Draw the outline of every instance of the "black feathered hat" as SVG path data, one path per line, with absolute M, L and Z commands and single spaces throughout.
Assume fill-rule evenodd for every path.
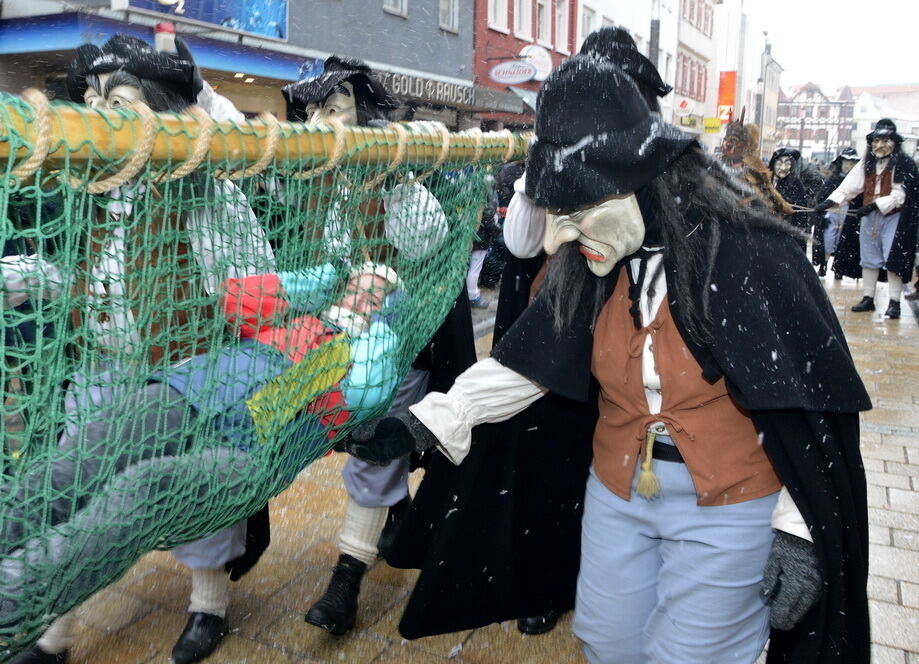
M 902 143 L 903 139 L 901 135 L 897 132 L 897 128 L 894 122 L 886 117 L 878 121 L 872 131 L 866 135 L 866 140 L 869 144 L 875 138 L 890 137 L 898 144 Z
M 860 158 L 857 152 L 854 148 L 850 147 L 846 147 L 836 156 L 832 162 L 833 164 L 837 164 L 843 161 L 858 161 Z
M 613 195 L 635 192 L 665 171 L 674 160 L 695 142 L 693 137 L 662 121 L 659 114 L 652 113 L 632 79 L 621 69 L 606 58 L 579 54 L 567 60 L 548 77 L 539 92 L 535 126 L 536 140 L 528 154 L 526 173 L 526 194 L 540 206 L 561 209 L 571 209 L 596 202 Z
M 796 164 L 801 158 L 801 154 L 799 150 L 791 148 L 781 147 L 776 150 L 771 157 L 768 167 L 770 170 L 774 170 L 774 165 L 777 159 L 784 157 L 791 157 Z
M 176 95 L 191 104 L 195 104 L 200 82 L 196 77 L 196 65 L 186 50 L 186 57 L 158 51 L 143 40 L 125 34 L 116 34 L 100 48 L 92 44 L 84 44 L 78 47 L 75 60 L 68 66 L 67 81 L 68 92 L 72 101 L 82 103 L 87 86 L 87 75 L 110 73 L 121 68 L 139 79 L 152 81 L 167 88 Z
M 288 120 L 302 120 L 306 117 L 303 112 L 307 104 L 322 102 L 341 82 L 350 81 L 355 89 L 355 94 L 370 102 L 378 117 L 385 117 L 399 105 L 376 77 L 370 67 L 361 60 L 333 55 L 324 61 L 321 67 L 312 70 L 307 77 L 283 87 L 282 92 L 287 102 L 288 112 Z
M 618 27 L 604 27 L 589 34 L 583 43 L 580 54 L 592 54 L 609 59 L 639 84 L 646 86 L 652 90 L 657 97 L 666 96 L 673 88 L 663 81 L 655 65 L 646 57 L 640 53 L 634 40 L 625 29 Z

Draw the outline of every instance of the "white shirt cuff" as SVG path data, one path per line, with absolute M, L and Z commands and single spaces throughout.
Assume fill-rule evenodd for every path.
M 455 464 L 460 464 L 470 450 L 472 428 L 480 424 L 504 421 L 521 412 L 544 394 L 546 390 L 523 376 L 505 367 L 491 357 L 478 362 L 461 374 L 447 393 L 431 393 L 409 409 L 431 432 L 438 439 L 440 450 Z
M 780 492 L 777 503 L 772 515 L 772 526 L 775 530 L 779 530 L 804 539 L 810 542 L 814 542 L 805 521 L 790 495 L 787 488 L 783 487 Z

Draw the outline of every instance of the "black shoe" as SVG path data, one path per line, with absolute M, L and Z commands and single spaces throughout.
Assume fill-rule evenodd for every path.
M 827 273 L 827 268 L 825 264 L 821 264 L 819 267 L 818 274 L 819 277 L 825 277 Z
M 554 611 L 549 611 L 547 614 L 518 619 L 517 623 L 517 627 L 520 632 L 530 635 L 537 635 L 546 633 L 554 629 L 559 619 L 560 614 Z
M 843 275 L 839 273 L 834 273 L 834 280 L 839 281 L 840 281 L 843 279 Z
M 202 660 L 214 652 L 227 632 L 227 623 L 225 619 L 213 614 L 199 612 L 191 613 L 184 629 L 172 650 L 172 659 L 175 664 L 191 664 Z
M 337 635 L 343 635 L 354 627 L 357 610 L 357 599 L 362 578 L 367 569 L 366 564 L 347 554 L 341 554 L 325 594 L 310 608 L 305 617 L 306 622 Z
M 860 312 L 875 311 L 874 297 L 864 296 L 861 301 L 852 307 L 851 310 L 853 312 Z
M 69 657 L 69 651 L 66 650 L 60 653 L 53 654 L 44 651 L 37 645 L 34 646 L 11 661 L 10 664 L 67 664 Z
M 899 319 L 901 313 L 900 306 L 900 302 L 898 301 L 891 300 L 885 313 L 885 317 L 889 319 Z
M 394 541 L 396 533 L 401 523 L 410 510 L 411 504 L 411 497 L 408 495 L 394 505 L 389 507 L 385 525 L 377 544 L 378 552 L 379 557 L 386 559 Z
M 919 300 L 919 287 L 915 287 L 909 294 L 903 296 L 906 300 L 910 301 L 914 301 Z

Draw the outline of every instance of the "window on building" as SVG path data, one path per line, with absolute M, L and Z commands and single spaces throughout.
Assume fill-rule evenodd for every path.
M 383 0 L 383 7 L 385 11 L 402 16 L 407 16 L 407 8 L 408 0 Z
M 569 16 L 569 7 L 568 0 L 556 0 L 556 19 L 555 46 L 556 50 L 567 52 L 568 48 Z
M 532 0 L 515 0 L 514 11 L 514 30 L 516 35 L 528 39 L 532 37 Z
M 592 9 L 588 7 L 584 7 L 582 10 L 581 25 L 581 30 L 582 40 L 594 31 L 596 23 L 596 12 Z
M 705 9 L 704 26 L 704 33 L 708 36 L 712 36 L 713 24 L 713 10 L 711 6 L 706 5 Z
M 694 23 L 695 19 L 696 5 L 696 0 L 689 0 L 689 9 L 687 19 L 690 23 Z
M 506 30 L 508 26 L 507 18 L 508 14 L 508 0 L 488 0 L 488 21 L 489 27 L 497 28 L 502 30 Z
M 674 80 L 672 75 L 673 73 L 672 69 L 673 65 L 673 58 L 672 54 L 667 53 L 664 60 L 665 64 L 664 75 L 664 81 L 668 83 Z
M 440 0 L 439 7 L 439 22 L 440 28 L 453 32 L 458 32 L 459 25 L 458 18 L 458 10 L 459 0 Z
M 551 15 L 550 11 L 549 0 L 536 0 L 537 39 L 544 43 L 551 43 Z

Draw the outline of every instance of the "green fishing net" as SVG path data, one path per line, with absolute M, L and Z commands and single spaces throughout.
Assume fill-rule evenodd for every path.
M 250 516 L 291 483 L 298 473 L 361 422 L 385 412 L 412 362 L 444 320 L 462 286 L 472 240 L 487 197 L 490 174 L 506 159 L 523 155 L 523 140 L 509 134 L 449 134 L 434 124 L 418 123 L 371 130 L 334 127 L 314 130 L 265 118 L 239 126 L 213 123 L 201 115 L 157 116 L 141 109 L 102 113 L 81 107 L 0 96 L 0 234 L 4 244 L 0 376 L 3 404 L 0 458 L 0 652 L 15 653 L 33 641 L 50 622 L 120 576 L 145 552 L 200 539 Z

